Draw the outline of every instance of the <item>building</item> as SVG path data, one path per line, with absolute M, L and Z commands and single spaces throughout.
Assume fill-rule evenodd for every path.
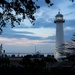
M 56 48 L 54 53 L 54 57 L 58 60 L 62 60 L 60 59 L 67 57 L 63 55 L 63 50 L 62 46 L 64 43 L 64 37 L 63 24 L 65 21 L 63 18 L 63 16 L 59 11 L 58 13 L 55 17 L 54 23 L 56 24 Z
M 0 56 L 2 56 L 2 52 L 3 48 L 1 43 L 0 48 Z
M 0 57 L 5 57 L 6 53 L 5 55 L 5 50 L 3 50 L 3 44 L 1 44 L 0 47 Z

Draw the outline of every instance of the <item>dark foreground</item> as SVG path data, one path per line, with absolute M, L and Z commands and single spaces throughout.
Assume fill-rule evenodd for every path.
M 10 75 L 14 74 L 18 75 L 16 74 L 25 75 L 75 75 L 75 68 L 70 68 L 66 67 L 62 68 L 60 67 L 56 67 L 48 69 L 42 69 L 38 68 L 40 69 L 35 68 L 37 69 L 30 68 L 16 67 L 9 67 L 11 68 L 7 67 L 2 67 L 1 69 L 0 67 L 0 72 L 2 75 L 6 75 L 10 74 Z
M 19 75 L 17 74 L 22 75 L 75 75 L 75 56 L 71 56 L 68 61 L 64 61 L 64 60 L 61 62 L 57 62 L 56 59 L 55 60 L 53 56 L 43 57 L 43 56 L 40 58 L 33 57 L 29 56 L 26 56 L 21 59 L 23 60 L 19 60 L 15 59 L 11 60 L 7 57 L 3 57 L 5 58 L 1 57 L 0 60 L 0 74 L 2 75 L 6 75 L 10 74 L 11 75 L 13 74 L 16 75 L 14 74 Z

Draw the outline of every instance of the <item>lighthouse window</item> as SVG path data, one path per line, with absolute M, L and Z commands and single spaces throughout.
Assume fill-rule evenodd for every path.
M 56 17 L 56 19 L 63 19 L 63 17 Z

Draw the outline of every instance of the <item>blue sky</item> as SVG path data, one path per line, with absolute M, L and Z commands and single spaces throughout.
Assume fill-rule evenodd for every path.
M 67 42 L 71 41 L 73 33 L 75 32 L 75 2 L 72 3 L 71 1 L 67 0 L 53 0 L 51 1 L 55 4 L 53 6 L 49 8 L 47 5 L 47 4 L 44 3 L 43 0 L 39 0 L 38 5 L 42 6 L 40 7 L 42 8 L 38 9 L 36 13 L 34 14 L 36 18 L 35 24 L 34 26 L 30 23 L 28 19 L 25 20 L 21 22 L 21 25 L 19 25 L 15 24 L 16 27 L 15 28 L 11 28 L 10 26 L 10 22 L 7 27 L 8 28 L 4 28 L 3 31 L 2 35 L 0 35 L 0 44 L 3 44 L 3 49 L 10 53 L 12 52 L 13 54 L 13 52 L 20 53 L 20 52 L 23 53 L 34 53 L 35 51 L 35 45 L 37 50 L 37 51 L 41 51 L 43 53 L 53 53 L 55 49 L 55 43 L 56 39 L 55 41 L 56 29 L 56 25 L 54 23 L 55 16 L 58 12 L 60 8 L 60 12 L 63 14 L 65 21 L 64 25 L 63 23 L 64 31 L 64 38 L 65 42 Z

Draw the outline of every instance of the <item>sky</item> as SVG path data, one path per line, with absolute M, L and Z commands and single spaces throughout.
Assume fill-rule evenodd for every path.
M 73 34 L 75 31 L 75 2 L 72 3 L 71 1 L 67 0 L 52 0 L 52 3 L 54 3 L 54 5 L 50 7 L 48 7 L 48 5 L 44 2 L 42 1 L 44 0 L 39 0 L 38 5 L 42 6 L 39 8 L 41 9 L 38 9 L 34 15 L 36 19 L 34 27 L 27 18 L 26 20 L 25 18 L 25 20 L 21 22 L 21 25 L 17 25 L 15 22 L 15 27 L 13 28 L 10 27 L 10 22 L 8 25 L 7 23 L 7 28 L 4 28 L 3 31 L 2 35 L 0 35 L 0 44 L 3 44 L 3 50 L 5 50 L 7 54 L 8 53 L 35 53 L 35 45 L 36 47 L 36 51 L 40 51 L 42 53 L 54 53 L 56 40 L 56 24 L 54 22 L 55 16 L 58 12 L 60 8 L 60 13 L 63 14 L 63 18 L 65 19 L 65 23 L 63 24 L 64 30 L 64 38 L 65 42 L 70 42 L 72 38 Z

